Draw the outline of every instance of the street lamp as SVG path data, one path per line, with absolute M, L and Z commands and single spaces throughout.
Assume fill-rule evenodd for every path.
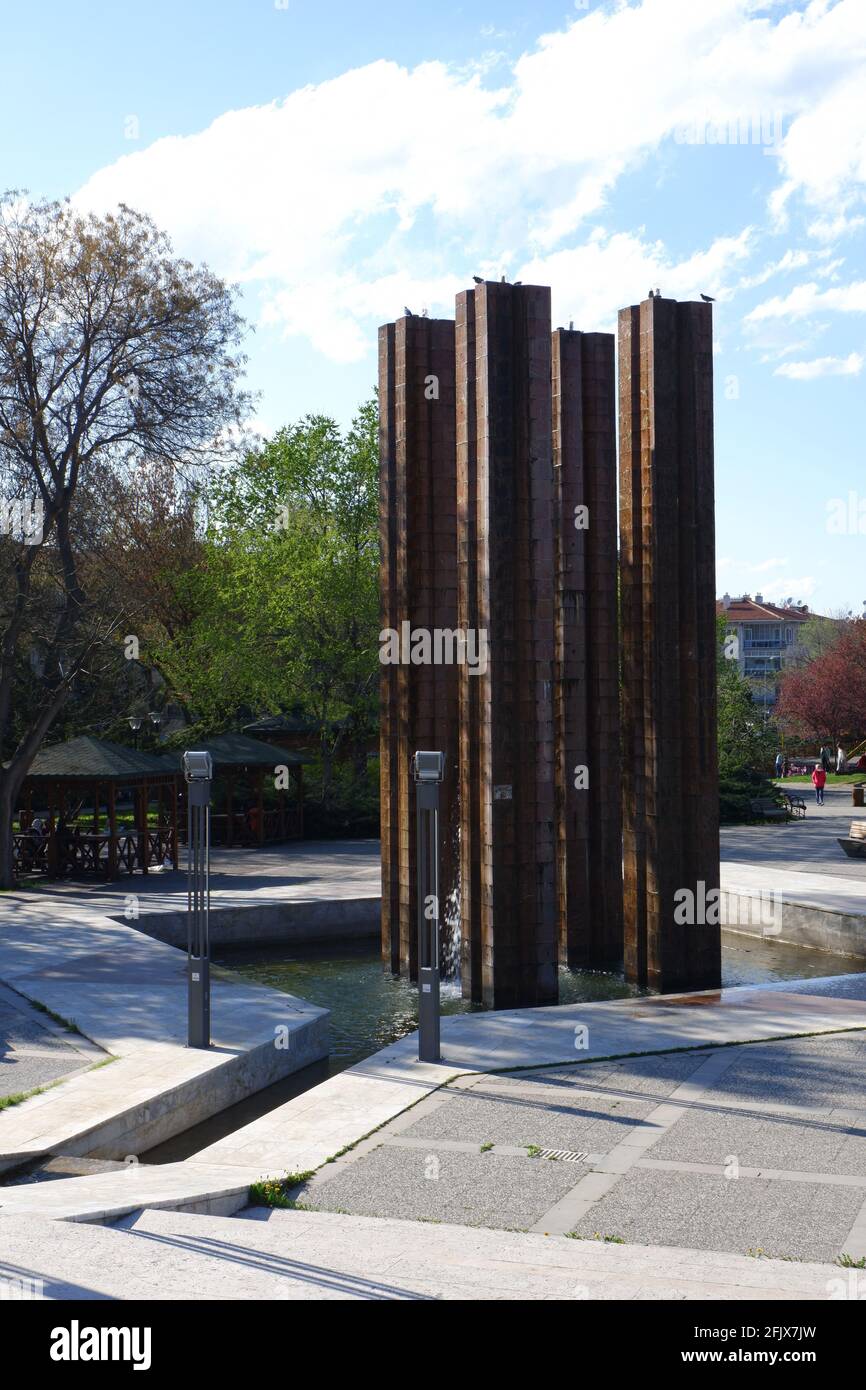
M 416 785 L 417 833 L 417 894 L 419 997 L 419 1061 L 440 1062 L 439 894 L 439 822 L 440 788 L 444 775 L 444 753 L 418 750 L 412 760 L 412 770 Z
M 191 751 L 183 754 L 183 770 L 187 786 L 188 816 L 188 1046 L 207 1049 L 210 1045 L 209 915 L 210 806 L 213 765 L 210 753 Z
M 128 723 L 135 736 L 135 748 L 137 751 L 139 744 L 139 732 L 143 723 L 141 716 L 129 716 Z

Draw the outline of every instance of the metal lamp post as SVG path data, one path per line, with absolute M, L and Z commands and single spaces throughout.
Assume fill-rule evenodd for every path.
M 440 1062 L 439 889 L 439 828 L 440 788 L 444 775 L 444 753 L 418 750 L 413 757 L 412 768 L 416 786 L 417 832 L 417 850 L 419 1014 L 419 1061 Z
M 188 1046 L 207 1049 L 210 1045 L 209 875 L 210 845 L 210 809 L 213 768 L 211 756 L 208 752 L 186 752 L 183 757 L 183 770 L 187 786 L 188 816 Z

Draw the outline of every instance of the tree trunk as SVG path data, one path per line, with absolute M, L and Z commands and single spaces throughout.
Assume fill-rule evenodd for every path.
M 9 772 L 0 771 L 0 888 L 9 889 L 14 887 L 12 821 L 18 789 Z

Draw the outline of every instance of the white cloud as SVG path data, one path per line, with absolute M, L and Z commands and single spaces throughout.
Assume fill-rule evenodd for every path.
M 752 0 L 645 0 L 579 14 L 560 31 L 545 35 L 510 68 L 477 64 L 459 69 L 431 61 L 410 69 L 381 60 L 261 106 L 227 112 L 198 134 L 164 139 L 95 173 L 76 197 L 80 205 L 104 210 L 121 200 L 151 213 L 183 253 L 250 287 L 256 315 L 302 337 L 337 361 L 353 361 L 372 351 L 374 323 L 399 314 L 404 303 L 453 312 L 453 288 L 489 263 L 528 268 L 553 280 L 556 297 L 608 323 L 613 304 L 644 295 L 653 280 L 670 294 L 726 293 L 724 276 L 749 253 L 750 233 L 725 237 L 683 259 L 636 233 L 601 233 L 568 247 L 584 222 L 604 209 L 619 178 L 685 129 L 779 115 L 791 121 L 778 154 L 784 181 L 777 202 L 782 213 L 798 193 L 816 202 L 837 187 L 852 197 L 862 173 L 862 107 L 854 99 L 866 56 L 863 0 L 812 0 L 800 14 Z M 830 132 L 836 143 L 822 168 L 814 149 Z M 609 277 L 603 284 L 577 284 L 585 271 Z
M 863 355 L 853 351 L 847 358 L 827 356 L 807 361 L 785 363 L 776 368 L 774 375 L 802 381 L 809 381 L 828 376 L 855 376 L 861 373 L 864 363 Z
M 775 275 L 803 268 L 810 262 L 810 255 L 807 251 L 788 249 L 779 260 L 766 266 L 763 270 L 752 275 L 740 278 L 738 289 L 749 289 L 757 287 L 765 283 Z
M 758 305 L 746 315 L 746 324 L 754 324 L 769 319 L 785 319 L 792 322 L 808 317 L 820 311 L 853 312 L 859 313 L 866 312 L 866 281 L 858 281 L 848 285 L 821 290 L 815 282 L 808 282 L 795 287 L 786 297 L 777 296 Z
M 554 314 L 559 323 L 572 319 L 587 332 L 614 328 L 618 308 L 645 299 L 650 288 L 660 288 L 665 297 L 685 299 L 718 290 L 730 268 L 749 254 L 751 230 L 747 228 L 736 237 L 719 237 L 708 249 L 679 260 L 672 258 L 662 242 L 645 242 L 640 234 L 595 232 L 583 245 L 532 258 L 521 265 L 518 277 L 527 283 L 543 283 L 552 285 Z
M 860 216 L 848 217 L 843 212 L 833 217 L 819 217 L 809 224 L 806 229 L 809 236 L 824 242 L 834 242 L 862 227 L 866 222 L 866 218 Z

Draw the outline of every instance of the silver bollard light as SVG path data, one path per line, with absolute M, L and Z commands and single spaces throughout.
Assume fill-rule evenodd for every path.
M 210 753 L 191 751 L 183 755 L 183 770 L 187 786 L 188 816 L 188 1047 L 209 1048 L 210 1044 L 209 874 L 210 866 L 210 812 L 213 765 Z
M 442 752 L 416 751 L 411 762 L 416 785 L 417 849 L 419 1016 L 419 1061 L 440 1062 L 439 886 L 440 786 L 443 780 L 445 758 Z

